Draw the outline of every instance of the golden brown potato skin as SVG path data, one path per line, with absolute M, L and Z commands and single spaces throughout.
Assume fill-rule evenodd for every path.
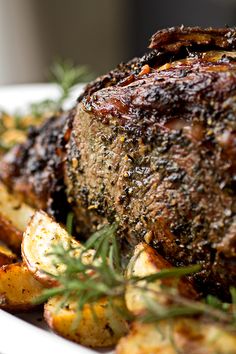
M 145 312 L 147 305 L 147 300 L 144 294 L 143 290 L 137 288 L 137 284 L 142 288 L 146 287 L 149 291 L 145 294 L 158 303 L 165 306 L 169 304 L 169 298 L 163 291 L 162 286 L 170 287 L 178 289 L 178 293 L 187 298 L 197 299 L 198 295 L 194 288 L 192 282 L 185 277 L 179 279 L 173 278 L 160 279 L 150 283 L 146 283 L 145 281 L 141 281 L 134 285 L 131 284 L 126 286 L 125 299 L 127 308 L 132 314 L 137 316 Z M 151 247 L 144 242 L 140 242 L 135 248 L 132 256 L 126 268 L 126 276 L 129 280 L 130 277 L 144 277 L 149 275 L 158 273 L 165 269 L 171 268 L 171 265 Z
M 22 234 L 24 231 L 30 218 L 34 214 L 34 209 L 22 202 L 21 198 L 15 193 L 10 193 L 4 184 L 0 183 L 0 240 L 4 242 L 11 248 L 15 251 L 19 252 L 22 240 Z
M 7 265 L 5 264 L 10 264 L 16 261 L 17 257 L 8 247 L 1 245 L 0 246 L 0 266 Z
M 11 264 L 0 267 L 0 308 L 13 312 L 22 311 L 28 311 L 36 306 L 34 302 L 41 294 L 44 288 L 39 282 L 37 282 L 29 272 L 27 268 L 23 263 L 19 262 L 20 263 Z
M 21 231 L 14 226 L 9 219 L 8 219 L 0 213 L 0 239 L 3 241 L 10 247 L 17 252 L 21 251 L 20 250 L 22 239 L 22 231 Z
M 58 223 L 51 217 L 43 211 L 36 211 L 27 226 L 23 236 L 21 250 L 23 260 L 29 271 L 33 276 L 37 280 L 47 287 L 58 286 L 58 280 L 53 276 L 58 275 L 65 270 L 65 264 L 57 262 L 57 266 L 54 265 L 55 258 L 52 254 L 54 246 L 61 245 L 67 250 L 69 246 L 75 248 L 74 256 L 79 256 L 83 246 L 79 241 L 75 240 L 72 236 L 68 234 L 64 227 Z M 92 258 L 91 252 L 87 252 L 84 256 L 85 261 L 89 262 Z
M 103 348 L 113 346 L 117 343 L 119 339 L 127 333 L 127 325 L 125 320 L 119 315 L 117 311 L 108 309 L 107 307 L 108 303 L 106 299 L 101 299 L 93 305 L 94 314 L 90 305 L 85 305 L 81 313 L 81 317 L 75 328 L 72 328 L 76 321 L 78 315 L 77 308 L 77 303 L 73 301 L 68 301 L 64 307 L 59 309 L 59 305 L 62 300 L 60 297 L 52 297 L 45 305 L 45 311 L 44 315 L 49 327 L 62 336 L 75 342 L 90 347 L 98 347 Z M 122 303 L 117 300 L 116 305 L 122 307 Z

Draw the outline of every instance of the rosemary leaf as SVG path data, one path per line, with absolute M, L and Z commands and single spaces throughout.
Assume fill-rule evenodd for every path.
M 73 224 L 74 214 L 73 212 L 69 212 L 67 216 L 66 223 L 66 229 L 68 233 L 68 234 L 72 235 L 73 231 Z
M 174 267 L 167 269 L 161 270 L 160 272 L 146 276 L 142 277 L 138 277 L 139 281 L 142 280 L 144 280 L 148 282 L 153 282 L 157 280 L 171 278 L 178 278 L 187 275 L 192 274 L 198 272 L 201 268 L 201 266 L 199 265 L 192 265 L 194 266 L 180 267 Z M 132 278 L 135 279 L 135 277 Z
M 156 291 L 147 284 L 155 282 L 159 280 L 170 278 L 177 278 L 194 273 L 202 268 L 198 265 L 184 267 L 164 269 L 157 273 L 147 276 L 131 276 L 128 280 L 124 275 L 124 271 L 121 266 L 119 248 L 116 236 L 117 225 L 114 224 L 105 226 L 92 235 L 84 245 L 84 249 L 79 256 L 75 257 L 76 249 L 71 247 L 64 249 L 60 244 L 52 250 L 52 254 L 56 257 L 58 262 L 65 265 L 65 269 L 63 273 L 55 276 L 59 286 L 53 289 L 46 290 L 40 301 L 56 295 L 62 295 L 77 301 L 78 309 L 78 315 L 85 304 L 93 304 L 97 301 L 105 297 L 109 300 L 109 305 L 114 307 L 115 299 L 119 298 L 125 304 L 125 296 L 127 287 L 131 286 L 135 289 L 143 294 L 146 305 L 145 310 L 134 319 L 142 322 L 157 322 L 164 319 L 171 319 L 180 316 L 206 316 L 217 322 L 225 324 L 231 328 L 236 325 L 236 322 L 231 310 L 233 306 L 227 306 L 219 300 L 211 296 L 203 301 L 199 301 L 188 299 L 180 295 L 177 289 L 170 286 L 163 286 Z M 91 263 L 85 263 L 83 256 L 93 248 L 94 255 Z M 135 316 L 126 309 L 121 308 L 122 316 L 129 320 Z M 236 289 L 232 287 L 231 292 L 233 301 L 236 302 Z M 158 302 L 158 299 L 164 296 L 168 299 L 166 303 Z M 69 220 L 67 226 L 70 231 L 71 228 L 71 216 L 68 216 Z

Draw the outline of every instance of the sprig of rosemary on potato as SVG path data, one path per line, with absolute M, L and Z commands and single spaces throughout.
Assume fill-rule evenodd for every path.
M 235 313 L 235 303 L 231 304 L 224 304 L 217 299 L 213 297 L 200 301 L 192 300 L 180 295 L 177 289 L 172 286 L 162 286 L 156 290 L 155 288 L 149 286 L 159 280 L 174 278 L 179 278 L 186 275 L 192 274 L 200 270 L 200 265 L 184 267 L 175 267 L 161 270 L 157 273 L 145 276 L 133 276 L 127 277 L 124 270 L 122 269 L 119 245 L 116 238 L 116 234 L 117 224 L 112 224 L 104 227 L 91 236 L 85 244 L 84 249 L 79 257 L 74 257 L 75 249 L 64 249 L 61 245 L 54 247 L 52 254 L 56 257 L 58 263 L 65 265 L 65 271 L 60 275 L 50 275 L 55 278 L 60 285 L 54 288 L 46 290 L 39 301 L 44 301 L 53 296 L 58 295 L 62 295 L 62 304 L 71 297 L 78 302 L 78 309 L 82 309 L 85 304 L 90 304 L 92 305 L 102 298 L 107 297 L 111 303 L 115 299 L 120 298 L 125 299 L 125 295 L 128 287 L 132 287 L 136 290 L 142 292 L 146 306 L 145 310 L 135 316 L 127 309 L 122 309 L 123 314 L 126 318 L 138 321 L 151 323 L 166 319 L 182 316 L 188 316 L 201 315 L 223 324 L 229 327 L 229 329 L 236 328 Z M 95 250 L 92 262 L 84 264 L 83 255 L 91 249 Z M 165 296 L 168 301 L 164 304 L 154 299 Z M 232 299 L 235 300 L 235 288 L 231 288 Z

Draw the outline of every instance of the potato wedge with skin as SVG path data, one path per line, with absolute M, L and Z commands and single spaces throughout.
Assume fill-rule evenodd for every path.
M 22 240 L 22 235 L 25 229 L 30 218 L 33 214 L 35 210 L 26 204 L 22 202 L 20 198 L 13 194 L 9 193 L 6 187 L 0 182 L 0 240 L 4 241 L 8 246 L 19 252 Z
M 116 310 L 109 308 L 107 299 L 102 299 L 95 303 L 91 309 L 91 305 L 85 305 L 78 320 L 77 303 L 69 300 L 61 309 L 60 304 L 63 298 L 59 297 L 52 297 L 45 305 L 45 309 L 44 316 L 50 328 L 62 336 L 73 341 L 89 347 L 98 347 L 103 348 L 115 345 L 121 337 L 127 333 L 127 323 L 119 314 Z M 120 309 L 123 305 L 121 300 L 117 299 L 115 302 Z
M 180 318 L 169 321 L 163 321 L 157 324 L 148 324 L 134 323 L 130 332 L 128 335 L 120 340 L 116 349 L 116 354 L 149 354 L 153 353 L 157 354 L 174 354 L 178 353 L 185 354 L 236 354 L 236 333 L 227 332 L 223 327 L 217 326 L 212 323 L 205 323 L 197 320 Z
M 171 265 L 151 247 L 145 243 L 141 242 L 135 247 L 134 254 L 130 260 L 127 268 L 126 275 L 127 279 L 132 276 L 139 276 L 141 277 L 157 273 L 162 270 L 167 268 L 171 268 Z M 163 294 L 157 296 L 154 292 L 161 292 L 161 287 L 162 285 L 178 287 L 179 292 L 186 297 L 195 298 L 198 296 L 192 285 L 186 278 L 176 279 L 169 278 L 167 279 L 158 280 L 149 284 L 148 284 L 143 281 L 139 283 L 140 286 L 144 286 L 150 290 L 149 296 L 155 299 L 160 303 L 165 304 L 167 300 L 165 295 Z M 129 284 L 126 291 L 125 298 L 127 307 L 133 314 L 137 315 L 145 310 L 146 304 L 143 291 L 136 288 Z
M 3 266 L 0 269 L 0 308 L 15 312 L 18 311 L 26 311 L 31 309 L 35 307 L 34 301 L 40 296 L 44 288 L 30 273 L 27 268 L 23 263 L 16 263 Z
M 17 256 L 7 247 L 5 245 L 1 245 L 0 243 L 0 266 L 7 265 L 5 264 L 10 264 L 16 261 L 17 260 Z
M 66 267 L 62 264 L 55 264 L 56 260 L 55 256 L 49 254 L 53 251 L 53 246 L 62 245 L 66 250 L 70 247 L 76 248 L 74 256 L 79 256 L 81 251 L 83 250 L 83 246 L 70 235 L 69 235 L 65 229 L 52 218 L 43 211 L 37 211 L 31 219 L 23 235 L 22 250 L 22 257 L 29 270 L 36 279 L 46 286 L 50 287 L 58 284 L 55 278 L 49 276 L 51 275 L 49 274 L 56 275 L 63 271 Z M 92 260 L 93 252 L 89 252 L 84 255 L 84 260 L 88 262 Z

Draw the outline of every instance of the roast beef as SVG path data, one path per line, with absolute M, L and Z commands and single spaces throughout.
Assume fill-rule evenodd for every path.
M 0 170 L 1 178 L 8 187 L 16 193 L 21 196 L 22 199 L 33 207 L 45 210 L 56 218 L 61 221 L 65 221 L 68 213 L 68 207 L 64 177 L 64 164 L 66 157 L 66 145 L 70 137 L 71 125 L 71 117 L 73 117 L 73 111 L 66 113 L 61 113 L 60 115 L 50 117 L 41 127 L 33 127 L 29 130 L 27 142 L 16 146 L 11 151 L 7 153 L 1 163 Z
M 236 136 L 236 29 L 206 29 L 178 27 L 157 32 L 152 38 L 149 52 L 140 58 L 136 58 L 89 84 L 80 98 L 76 110 L 68 118 L 72 125 L 67 135 L 68 143 L 63 145 L 63 156 L 60 160 L 60 174 L 63 188 L 67 187 L 67 200 L 75 212 L 78 232 L 88 235 L 103 223 L 116 221 L 119 225 L 119 234 L 124 252 L 143 239 L 159 251 L 168 261 L 177 266 L 199 263 L 203 268 L 194 278 L 195 284 L 202 293 L 213 293 L 227 298 L 229 287 L 236 284 L 236 176 L 235 172 Z M 28 168 L 30 159 L 37 158 L 39 146 L 35 141 L 45 144 L 39 133 L 17 169 L 17 177 L 11 172 L 19 163 L 17 154 L 13 152 L 2 164 L 2 179 L 15 189 L 21 178 L 31 186 L 33 176 Z M 51 163 L 45 154 L 44 168 L 38 168 L 37 176 L 46 171 Z M 35 187 L 28 196 L 36 205 L 39 196 Z M 46 186 L 48 192 L 57 177 L 55 173 Z M 38 206 L 47 207 L 48 193 L 43 193 L 44 204 Z M 57 153 L 57 144 L 53 144 L 50 157 Z
M 80 230 L 90 232 L 103 222 L 115 220 L 119 223 L 124 244 L 132 245 L 143 239 L 157 249 L 168 260 L 173 264 L 179 266 L 198 263 L 202 264 L 202 270 L 196 277 L 196 285 L 204 292 L 225 293 L 229 286 L 236 284 L 236 197 L 235 193 L 236 181 L 235 169 L 236 137 L 236 72 L 235 31 L 226 29 L 222 30 L 178 28 L 156 32 L 151 41 L 152 51 L 141 58 L 129 63 L 129 73 L 122 77 L 128 66 L 121 67 L 120 75 L 112 73 L 105 83 L 103 78 L 90 86 L 78 106 L 68 147 L 67 164 L 66 170 L 69 200 L 73 205 Z

